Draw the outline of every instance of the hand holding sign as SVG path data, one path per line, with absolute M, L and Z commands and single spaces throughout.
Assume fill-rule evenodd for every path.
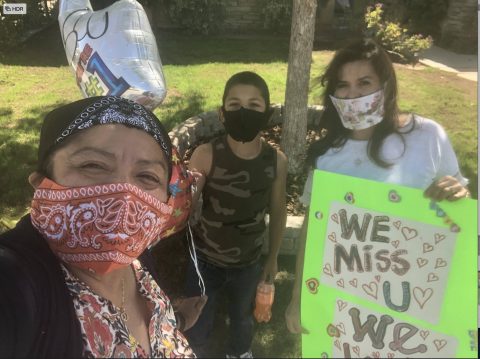
M 77 84 L 85 97 L 104 95 L 115 95 L 124 97 L 135 101 L 150 109 L 154 108 L 162 102 L 166 94 L 165 83 L 155 38 L 152 31 L 147 17 L 141 5 L 136 0 L 121 0 L 102 10 L 93 11 L 89 0 L 61 0 L 59 10 L 59 19 L 60 29 L 68 62 L 71 66 L 76 77 Z

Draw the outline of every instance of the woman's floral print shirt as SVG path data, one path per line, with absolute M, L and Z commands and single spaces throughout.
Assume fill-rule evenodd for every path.
M 72 297 L 76 313 L 80 323 L 84 348 L 84 357 L 144 358 L 149 356 L 148 351 L 144 350 L 129 332 L 126 323 L 122 320 L 119 309 L 110 301 L 95 294 L 88 286 L 73 275 L 66 267 L 62 265 L 66 283 Z M 143 269 L 138 261 L 133 261 L 133 267 L 136 277 L 138 290 L 147 303 L 147 307 L 151 315 L 149 330 L 151 357 L 171 358 L 176 357 L 195 358 L 195 355 L 182 333 L 176 329 L 176 322 L 172 306 L 168 298 L 147 271 Z

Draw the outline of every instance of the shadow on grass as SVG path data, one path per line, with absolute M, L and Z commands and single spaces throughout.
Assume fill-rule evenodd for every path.
M 0 108 L 0 116 L 4 117 L 11 116 L 13 112 L 12 109 L 4 107 L 2 108 Z
M 252 350 L 255 357 L 276 358 L 284 357 L 291 358 L 297 358 L 301 356 L 301 336 L 292 334 L 288 330 L 286 326 L 284 314 L 287 307 L 290 301 L 294 278 L 295 266 L 295 256 L 282 255 L 278 257 L 278 263 L 279 273 L 275 282 L 275 300 L 272 309 L 272 317 L 269 323 L 256 323 L 256 330 L 252 346 Z
M 172 32 L 161 32 L 156 34 L 157 42 L 162 63 L 170 65 L 190 65 L 216 62 L 227 63 L 255 63 L 288 62 L 288 47 L 289 41 L 288 37 L 260 37 L 238 38 L 227 38 L 216 36 L 186 35 Z M 52 67 L 67 66 L 67 61 L 58 25 L 56 21 L 33 36 L 27 41 L 1 57 L 0 63 L 7 65 L 32 66 L 47 66 Z
M 278 261 L 279 274 L 275 282 L 275 299 L 272 309 L 272 317 L 269 323 L 255 323 L 255 333 L 252 344 L 252 350 L 255 357 L 277 358 L 284 357 L 300 357 L 301 352 L 300 341 L 300 335 L 294 335 L 288 332 L 283 315 L 290 301 L 293 284 L 293 274 L 295 266 L 295 256 L 279 256 Z M 161 241 L 154 247 L 153 251 L 160 280 L 160 285 L 172 301 L 182 295 L 189 258 L 188 247 L 185 234 L 182 233 Z M 217 310 L 213 329 L 208 346 L 209 350 L 208 357 L 225 358 L 225 346 L 228 338 L 227 309 L 226 295 L 223 291 L 217 298 Z
M 29 110 L 29 116 L 15 121 L 12 119 L 4 118 L 5 123 L 11 123 L 15 125 L 9 127 L 5 127 L 0 130 L 0 188 L 9 189 L 8 191 L 0 191 L 0 219 L 5 220 L 8 218 L 19 218 L 28 207 L 32 197 L 33 191 L 28 182 L 28 175 L 35 170 L 37 162 L 38 138 L 39 138 L 41 125 L 46 114 L 63 103 L 57 103 L 52 105 L 36 107 Z M 0 109 L 1 116 L 11 117 L 13 113 L 12 109 L 4 108 Z M 31 141 L 28 137 L 36 139 Z
M 469 189 L 471 193 L 471 197 L 474 199 L 478 199 L 478 182 L 477 169 L 475 165 L 476 158 L 472 158 L 472 165 L 464 165 L 462 169 L 462 175 L 468 179 L 469 179 L 468 189 Z
M 0 57 L 0 63 L 6 65 L 29 66 L 52 67 L 67 66 L 67 61 L 60 33 L 59 27 L 57 22 L 54 22 L 44 29 L 35 34 L 25 42 L 19 45 L 11 51 Z
M 205 96 L 195 91 L 193 91 L 184 96 L 179 96 L 173 95 L 168 97 L 166 101 L 154 112 L 169 132 L 173 127 L 191 117 L 199 114 L 205 111 Z
M 294 335 L 289 332 L 286 326 L 284 315 L 286 309 L 290 301 L 293 284 L 293 275 L 295 264 L 295 256 L 278 256 L 279 275 L 275 282 L 275 299 L 272 308 L 272 319 L 267 323 L 255 323 L 255 332 L 252 344 L 252 348 L 253 356 L 259 358 L 291 358 L 300 357 L 301 353 L 301 339 L 300 335 Z M 225 292 L 218 299 L 218 308 L 213 331 L 210 342 L 211 354 L 212 357 L 221 358 L 225 358 L 225 348 L 228 338 L 228 325 L 227 302 Z M 266 259 L 262 257 L 262 261 Z
M 191 35 L 189 36 L 171 32 L 162 32 L 156 35 L 160 54 L 163 64 L 174 65 L 190 65 L 210 63 L 214 62 L 227 63 L 257 63 L 288 62 L 288 57 L 289 37 L 262 36 L 254 36 L 242 38 L 238 37 L 205 36 L 199 35 Z

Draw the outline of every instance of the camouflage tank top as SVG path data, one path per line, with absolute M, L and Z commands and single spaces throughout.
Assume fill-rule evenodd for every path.
M 222 267 L 241 267 L 255 262 L 260 256 L 266 227 L 264 218 L 269 206 L 272 184 L 276 175 L 276 150 L 262 140 L 262 148 L 260 154 L 254 159 L 242 159 L 236 156 L 229 147 L 225 136 L 212 140 L 212 166 L 202 193 L 203 199 L 202 214 L 194 230 L 195 243 L 198 251 L 198 256 L 203 260 Z

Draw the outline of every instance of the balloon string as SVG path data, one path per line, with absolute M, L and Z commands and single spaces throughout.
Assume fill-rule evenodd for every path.
M 188 229 L 187 234 L 187 239 L 189 247 L 189 252 L 199 279 L 198 282 L 202 295 L 203 296 L 205 296 L 205 286 L 202 275 L 201 274 L 198 265 L 198 261 L 194 244 L 192 231 L 191 229 L 190 222 L 188 222 L 187 225 Z

